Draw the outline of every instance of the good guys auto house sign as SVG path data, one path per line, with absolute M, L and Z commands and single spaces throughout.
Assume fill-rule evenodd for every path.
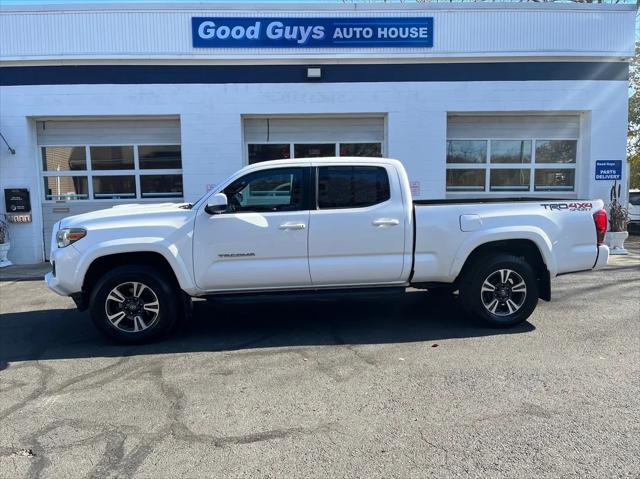
M 387 47 L 433 47 L 433 17 L 365 18 L 292 18 L 288 17 L 276 18 L 192 17 L 192 26 L 193 46 L 197 48 L 294 48 Z

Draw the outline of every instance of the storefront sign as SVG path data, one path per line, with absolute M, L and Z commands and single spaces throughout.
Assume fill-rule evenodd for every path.
M 596 160 L 595 175 L 595 180 L 621 180 L 622 170 L 622 160 Z
M 192 26 L 193 46 L 197 48 L 313 48 L 433 47 L 433 17 L 359 18 L 248 18 L 226 17 L 192 17 Z
M 14 223 L 29 223 L 32 221 L 30 197 L 29 190 L 25 188 L 4 189 L 5 203 L 5 210 L 7 214 L 7 221 Z

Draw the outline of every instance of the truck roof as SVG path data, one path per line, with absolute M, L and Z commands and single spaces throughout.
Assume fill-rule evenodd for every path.
M 271 160 L 252 164 L 251 167 L 258 166 L 263 167 L 267 166 L 286 165 L 307 165 L 311 163 L 316 164 L 324 164 L 322 163 L 332 164 L 337 162 L 352 163 L 383 163 L 398 162 L 398 160 L 388 158 L 372 157 L 361 157 L 345 156 L 335 157 L 324 157 L 302 158 Z

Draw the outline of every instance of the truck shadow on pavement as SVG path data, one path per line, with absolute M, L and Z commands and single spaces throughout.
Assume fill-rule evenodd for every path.
M 129 356 L 202 352 L 232 351 L 256 348 L 286 348 L 302 346 L 353 345 L 416 342 L 429 342 L 454 338 L 478 337 L 492 335 L 525 333 L 535 330 L 534 326 L 527 322 L 510 329 L 490 329 L 466 316 L 455 298 L 433 296 L 419 290 L 399 295 L 386 294 L 351 297 L 338 296 L 306 297 L 289 296 L 276 298 L 242 299 L 220 299 L 194 302 L 193 318 L 186 324 L 181 324 L 169 338 L 154 343 L 139 345 L 121 345 L 110 342 L 95 329 L 87 313 L 81 313 L 74 309 L 60 309 L 10 313 L 0 316 L 0 370 L 5 369 L 9 363 L 37 360 Z

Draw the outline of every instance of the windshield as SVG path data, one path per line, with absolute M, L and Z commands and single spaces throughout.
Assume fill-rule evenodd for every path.
M 640 206 L 640 192 L 631 192 L 629 198 L 630 205 L 631 204 L 635 206 Z

